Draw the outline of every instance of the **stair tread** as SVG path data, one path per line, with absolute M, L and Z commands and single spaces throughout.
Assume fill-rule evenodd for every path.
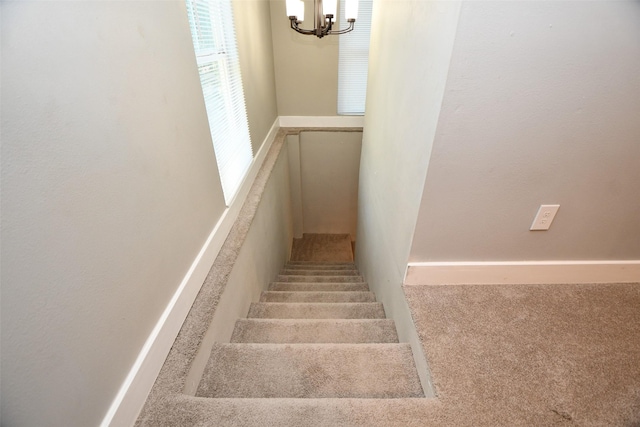
M 260 427 L 264 426 L 295 427 L 303 426 L 324 427 L 346 426 L 355 427 L 374 427 L 444 425 L 432 421 L 441 401 L 433 398 L 400 398 L 396 399 L 360 398 L 232 398 L 203 399 L 187 397 L 186 400 L 197 400 L 200 406 L 207 409 L 199 419 L 200 424 L 213 426 Z M 170 420 L 174 422 L 165 425 L 177 425 L 185 419 L 181 413 Z M 171 413 L 164 416 L 175 416 Z M 233 417 L 230 422 L 230 413 Z
M 355 266 L 355 263 L 351 261 L 336 262 L 332 261 L 288 261 L 286 265 L 327 265 L 332 266 L 337 265 L 342 266 L 344 265 Z
M 302 271 L 315 270 L 322 270 L 345 271 L 358 271 L 358 268 L 354 265 L 288 265 L 288 264 L 281 268 L 284 270 Z
M 257 302 L 251 304 L 247 318 L 357 318 L 386 318 L 382 303 L 376 302 L 340 303 L 297 302 L 293 303 L 269 302 Z
M 410 344 L 233 344 L 215 344 L 197 393 L 201 397 L 257 397 L 324 398 L 336 397 L 345 398 L 395 398 L 424 396 L 414 364 Z
M 335 282 L 340 282 L 344 283 L 353 282 L 364 282 L 363 276 L 357 275 L 350 275 L 346 276 L 344 275 L 338 276 L 316 275 L 283 275 L 281 274 L 277 276 L 276 281 L 281 282 L 326 282 L 330 283 Z
M 359 276 L 358 270 L 340 270 L 326 269 L 322 270 L 310 269 L 284 269 L 278 274 L 283 275 L 291 275 L 314 276 Z
M 188 402 L 197 402 L 202 414 L 194 417 L 195 421 L 191 425 L 259 427 L 267 426 L 288 427 L 298 427 L 302 426 L 325 427 L 347 426 L 354 427 L 372 427 L 445 425 L 440 418 L 432 416 L 438 413 L 438 408 L 442 403 L 439 399 L 427 398 L 377 399 L 345 398 L 273 398 L 269 399 L 253 398 L 228 398 L 204 399 L 188 396 L 183 399 Z M 163 425 L 181 425 L 184 421 L 184 415 L 179 411 L 164 413 Z
M 334 291 L 369 291 L 368 283 L 364 282 L 339 283 L 323 282 L 272 282 L 269 287 L 269 291 Z
M 232 343 L 363 343 L 397 343 L 398 339 L 394 321 L 390 319 L 271 319 L 253 318 L 251 319 L 240 319 L 236 323 L 231 340 Z
M 375 293 L 366 291 L 296 291 L 266 291 L 261 294 L 260 302 L 376 302 Z

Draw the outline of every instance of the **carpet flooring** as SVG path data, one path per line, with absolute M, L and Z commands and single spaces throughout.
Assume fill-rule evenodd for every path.
M 438 411 L 446 421 L 438 425 L 526 426 L 532 425 L 603 426 L 640 426 L 640 283 L 629 284 L 501 285 L 451 286 L 405 286 L 405 291 L 424 350 L 429 362 L 441 407 Z M 425 414 L 423 421 L 434 420 L 434 414 Z
M 290 284 L 300 281 L 307 283 L 358 283 L 368 288 L 358 293 L 374 301 L 346 302 L 336 299 L 336 294 L 345 293 L 350 301 L 356 293 L 349 291 L 310 292 L 302 291 L 289 291 L 293 296 L 297 293 L 305 296 L 305 302 L 298 302 L 297 298 L 275 302 L 268 300 L 273 291 L 263 292 L 263 301 L 251 304 L 246 318 L 237 320 L 231 343 L 215 343 L 196 395 L 197 397 L 246 399 L 259 398 L 276 399 L 285 406 L 273 404 L 269 412 L 282 414 L 288 410 L 288 402 L 281 399 L 332 399 L 336 398 L 381 399 L 416 398 L 424 396 L 414 362 L 410 345 L 398 342 L 394 321 L 386 318 L 383 306 L 376 299 L 352 263 L 350 269 L 332 270 L 330 264 L 288 264 L 277 278 L 280 283 Z
M 244 426 L 487 426 L 602 426 L 640 427 L 640 284 L 545 285 L 409 286 L 404 288 L 432 373 L 438 399 L 219 399 L 187 403 L 199 415 L 192 425 L 211 425 L 206 420 L 217 420 L 215 425 Z
M 291 257 L 291 261 L 328 262 L 345 262 L 350 263 L 354 261 L 351 240 L 349 234 L 317 234 L 305 233 L 301 239 L 294 239 Z

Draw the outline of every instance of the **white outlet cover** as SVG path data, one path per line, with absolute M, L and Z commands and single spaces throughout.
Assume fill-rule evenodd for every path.
M 561 205 L 541 205 L 538 211 L 530 228 L 530 230 L 535 231 L 544 230 L 548 230 L 560 206 Z

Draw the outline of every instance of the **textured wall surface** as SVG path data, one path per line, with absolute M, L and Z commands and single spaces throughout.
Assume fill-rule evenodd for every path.
M 146 339 L 225 207 L 220 187 L 197 71 L 193 64 L 193 50 L 183 4 L 176 2 L 20 2 L 3 4 L 2 187 L 2 423 L 8 425 L 95 425 L 100 422 Z
M 411 1 L 374 3 L 369 65 L 370 69 L 360 168 L 356 260 L 359 268 L 380 300 L 384 302 L 387 315 L 395 320 L 401 340 L 411 342 L 425 392 L 430 393 L 426 364 L 401 287 L 408 258 L 430 155 L 453 46 L 460 3 L 456 2 L 427 2 Z
M 184 1 L 154 2 L 2 2 L 2 425 L 97 425 L 102 420 L 146 340 L 225 209 L 188 24 Z M 263 141 L 276 116 L 269 27 L 269 5 L 257 2 L 255 9 L 241 4 L 237 15 L 261 22 L 260 31 L 239 36 L 243 68 L 260 70 L 246 94 L 255 151 Z
M 300 160 L 303 225 L 304 233 L 311 233 L 350 234 L 355 241 L 356 235 L 359 167 L 361 150 L 362 132 L 301 132 L 300 137 Z
M 640 259 L 640 199 L 638 192 L 640 173 L 640 3 L 636 1 L 552 2 L 467 2 L 463 6 L 437 133 L 432 152 L 411 255 L 411 261 L 510 260 L 593 260 Z M 560 209 L 549 231 L 532 233 L 529 228 L 540 204 L 561 204 Z
M 360 171 L 357 259 L 359 267 L 367 274 L 368 268 L 377 269 L 384 265 L 396 278 L 396 284 L 401 285 L 408 256 L 437 124 L 452 50 L 459 7 L 458 2 L 438 2 L 404 1 L 400 2 L 381 2 L 374 6 L 369 64 L 370 69 Z

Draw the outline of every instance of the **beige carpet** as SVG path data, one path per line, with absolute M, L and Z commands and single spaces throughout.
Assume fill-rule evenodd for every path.
M 330 262 L 354 262 L 351 240 L 349 234 L 311 234 L 305 233 L 301 239 L 294 239 L 291 257 L 291 261 Z
M 397 343 L 398 339 L 394 321 L 388 319 L 239 319 L 236 324 L 231 342 L 276 343 L 290 343 L 294 342 L 305 343 Z
M 423 346 L 428 359 L 441 405 L 441 415 L 449 421 L 438 425 L 525 426 L 559 425 L 576 426 L 640 426 L 640 284 L 548 285 L 406 286 L 405 290 Z M 424 421 L 432 420 L 432 415 L 426 415 Z
M 340 426 L 377 427 L 398 426 L 609 426 L 640 427 L 640 284 L 600 284 L 596 285 L 540 285 L 416 286 L 404 287 L 429 362 L 438 395 L 438 399 L 334 399 L 261 399 L 197 398 L 175 395 L 165 400 L 161 411 L 146 412 L 138 424 L 150 426 Z
M 421 397 L 423 393 L 413 362 L 412 350 L 408 344 L 392 343 L 312 343 L 280 344 L 232 343 L 214 345 L 210 363 L 199 386 L 197 396 L 207 397 L 262 398 L 388 398 Z
M 349 269 L 330 269 L 331 265 L 314 263 L 302 264 L 291 263 L 286 266 L 277 278 L 280 284 L 313 283 L 359 284 L 367 288 L 360 292 L 346 291 L 313 292 L 301 291 L 265 291 L 260 302 L 252 303 L 246 319 L 237 320 L 231 343 L 215 343 L 197 393 L 197 397 L 250 399 L 255 398 L 278 399 L 269 412 L 283 414 L 288 412 L 288 401 L 282 399 L 354 398 L 379 399 L 416 398 L 424 396 L 416 370 L 410 345 L 398 343 L 394 322 L 385 318 L 384 306 L 378 302 L 352 263 Z M 279 292 L 303 294 L 305 301 L 272 301 L 270 297 Z M 366 302 L 350 302 L 355 293 L 368 298 Z M 346 302 L 335 296 L 341 293 L 347 294 Z

